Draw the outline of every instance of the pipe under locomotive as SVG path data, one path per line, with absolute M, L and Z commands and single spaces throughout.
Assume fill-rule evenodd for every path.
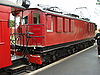
M 45 8 L 45 9 L 34 8 L 22 9 L 24 8 L 19 9 L 14 7 L 12 10 L 12 14 L 15 16 L 15 22 L 17 18 L 19 18 L 19 24 L 17 27 L 16 21 L 15 23 L 14 32 L 11 32 L 11 36 L 9 34 L 9 27 L 7 27 L 7 25 L 10 13 L 10 9 L 8 13 L 8 17 L 3 19 L 7 19 L 7 22 L 4 27 L 5 27 L 6 31 L 4 31 L 5 33 L 2 32 L 3 36 L 0 35 L 0 37 L 7 37 L 5 42 L 8 44 L 3 44 L 3 46 L 1 45 L 2 39 L 0 39 L 0 44 L 2 47 L 2 51 L 4 46 L 6 46 L 8 47 L 5 47 L 6 53 L 5 55 L 4 54 L 0 54 L 1 55 L 2 55 L 3 57 L 2 57 L 0 56 L 0 59 L 5 59 L 3 58 L 5 56 L 9 56 L 7 58 L 9 62 L 10 63 L 2 62 L 2 64 L 0 66 L 1 69 L 4 68 L 8 69 L 5 71 L 9 72 L 13 72 L 11 73 L 18 72 L 24 70 L 26 70 L 26 68 L 36 69 L 35 67 L 39 68 L 40 67 L 51 63 L 60 59 L 68 56 L 75 53 L 80 51 L 84 49 L 93 45 L 95 41 L 94 40 L 95 33 L 96 27 L 95 23 L 91 22 L 90 21 L 85 19 L 81 19 L 75 15 L 71 16 L 73 15 L 63 14 L 65 13 L 61 12 L 54 10 L 56 7 Z M 3 29 L 2 27 L 0 31 L 4 30 Z M 4 22 L 0 19 L 0 22 Z M 10 39 L 11 37 L 11 45 L 10 43 Z M 9 7 L 4 7 L 5 9 Z M 11 46 L 11 51 L 10 48 L 10 44 Z M 11 66 L 10 65 L 13 63 L 13 65 Z M 8 37 L 10 36 L 10 38 Z M 8 67 L 9 65 L 10 67 Z M 3 26 L 3 23 L 2 24 Z M 7 35 L 4 35 L 5 34 Z

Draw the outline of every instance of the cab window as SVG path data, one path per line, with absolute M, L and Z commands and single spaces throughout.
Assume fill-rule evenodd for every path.
M 38 13 L 33 13 L 33 23 L 36 24 L 40 24 L 40 14 Z
M 28 16 L 24 16 L 26 17 L 23 17 L 23 24 L 28 24 Z

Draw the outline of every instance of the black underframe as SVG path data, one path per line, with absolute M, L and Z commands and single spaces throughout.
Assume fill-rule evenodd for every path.
M 91 38 L 89 38 L 81 40 L 69 42 L 55 45 L 43 47 L 36 47 L 36 49 L 33 48 L 35 47 L 24 47 L 25 48 L 32 49 L 34 49 L 34 52 L 37 53 L 43 53 L 55 50 L 56 49 L 57 49 L 70 46 L 73 45 L 83 43 L 81 42 L 92 41 L 92 39 L 94 43 L 94 37 Z M 16 48 L 19 49 L 23 49 L 23 48 L 22 46 L 17 46 L 16 44 Z

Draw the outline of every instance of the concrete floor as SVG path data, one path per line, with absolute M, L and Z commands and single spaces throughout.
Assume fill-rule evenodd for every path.
M 86 51 L 75 56 L 70 58 L 71 59 L 66 60 L 63 62 L 52 67 L 40 72 L 34 75 L 100 75 L 100 58 L 98 58 L 97 54 L 97 50 L 95 46 L 90 49 Z

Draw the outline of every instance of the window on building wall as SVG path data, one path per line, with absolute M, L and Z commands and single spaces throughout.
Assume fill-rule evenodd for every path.
M 40 24 L 40 14 L 38 13 L 33 13 L 33 20 L 34 24 Z
M 46 16 L 47 28 L 47 32 L 53 32 L 54 19 L 53 16 L 49 15 Z
M 23 17 L 23 24 L 28 24 L 28 16 L 24 16 L 26 17 Z
M 61 17 L 57 17 L 57 32 L 63 32 L 63 18 Z

